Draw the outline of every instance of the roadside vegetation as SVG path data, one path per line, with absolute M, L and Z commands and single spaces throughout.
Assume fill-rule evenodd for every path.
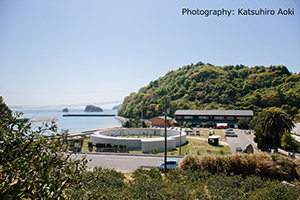
M 207 172 L 184 170 L 178 168 L 171 170 L 164 176 L 156 169 L 147 170 L 141 169 L 136 169 L 128 179 L 123 174 L 110 169 L 98 168 L 93 171 L 85 171 L 79 179 L 82 184 L 70 186 L 66 191 L 66 195 L 68 199 L 185 199 L 189 199 L 193 200 L 198 199 L 267 199 L 279 199 L 284 200 L 299 199 L 300 191 L 298 187 L 284 184 L 277 180 L 265 179 L 259 176 L 252 175 L 244 177 L 240 175 L 236 175 L 232 174 L 228 175 L 222 173 L 218 174 L 214 174 Z

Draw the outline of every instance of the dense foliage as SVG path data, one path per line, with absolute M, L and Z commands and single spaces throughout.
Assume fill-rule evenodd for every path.
M 291 152 L 295 151 L 296 152 L 300 152 L 300 143 L 296 141 L 296 139 L 292 137 L 291 133 L 289 131 L 285 131 L 284 135 L 281 138 L 281 145 L 284 150 Z
M 80 186 L 70 187 L 67 191 L 67 197 L 70 199 L 182 199 L 186 200 L 193 199 L 261 199 L 298 199 L 300 192 L 299 188 L 283 184 L 276 180 L 264 180 L 257 176 L 249 176 L 243 177 L 239 175 L 212 174 L 207 172 L 195 171 L 185 171 L 178 169 L 171 170 L 164 176 L 156 169 L 147 170 L 141 169 L 135 170 L 127 180 L 122 173 L 107 169 L 98 168 L 93 171 L 85 171 L 84 175 L 79 178 L 82 184 Z
M 149 127 L 149 124 L 144 121 L 143 121 L 138 118 L 134 119 L 131 118 L 125 122 L 124 127 L 129 128 L 142 128 Z
M 57 199 L 64 198 L 64 190 L 71 184 L 77 184 L 77 178 L 86 168 L 86 161 L 84 158 L 71 160 L 70 154 L 63 154 L 67 147 L 65 137 L 56 133 L 56 126 L 53 124 L 41 126 L 37 130 L 33 130 L 30 123 L 26 123 L 16 119 L 20 115 L 15 116 L 3 101 L 2 97 L 0 97 L 0 199 Z M 44 134 L 54 134 L 49 137 Z
M 223 173 L 228 175 L 233 174 L 237 175 L 241 175 L 245 177 L 251 175 L 255 175 L 259 176 L 263 178 L 270 178 L 279 180 L 284 181 L 292 181 L 295 179 L 299 180 L 300 176 L 298 171 L 300 166 L 300 163 L 290 158 L 277 154 L 259 153 L 254 154 L 237 154 L 228 156 L 216 155 L 197 156 L 195 155 L 188 156 L 183 159 L 180 166 L 182 170 L 195 171 L 208 172 L 212 174 L 219 174 Z
M 290 132 L 295 125 L 294 124 L 290 116 L 285 112 L 280 109 L 273 107 L 270 108 L 265 110 L 258 115 L 258 122 L 254 129 L 256 131 L 254 140 L 257 144 L 259 149 L 266 151 L 273 149 L 277 152 L 278 152 L 278 148 L 281 147 L 281 139 L 285 131 Z
M 179 109 L 225 109 L 229 110 L 236 109 L 251 109 L 256 113 L 261 111 L 267 107 L 280 107 L 294 117 L 299 113 L 300 105 L 300 74 L 292 74 L 284 65 L 267 67 L 261 66 L 249 67 L 242 65 L 220 67 L 200 62 L 199 63 L 185 66 L 175 71 L 170 71 L 156 80 L 150 82 L 147 86 L 140 88 L 139 93 L 132 93 L 124 99 L 122 106 L 118 111 L 118 115 L 130 118 L 140 117 L 142 111 L 144 118 L 150 118 L 162 115 L 164 107 L 164 99 L 163 94 L 167 92 L 168 98 L 168 108 L 170 108 L 170 116 L 174 116 L 174 112 Z

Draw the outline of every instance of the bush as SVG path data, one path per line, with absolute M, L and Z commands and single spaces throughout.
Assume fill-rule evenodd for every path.
M 105 147 L 105 143 L 96 143 L 96 147 L 98 148 Z
M 222 149 L 221 149 L 218 151 L 220 155 L 223 155 L 224 154 L 224 150 Z
M 157 148 L 151 148 L 150 151 L 151 154 L 156 154 L 157 152 Z
M 123 197 L 127 193 L 123 194 L 122 193 L 126 187 L 124 180 L 125 178 L 123 174 L 114 170 L 100 167 L 97 167 L 90 171 L 87 170 L 82 172 L 81 176 L 76 177 L 80 183 L 80 185 L 70 187 L 66 191 L 66 195 L 67 199 L 119 199 Z
M 291 181 L 295 179 L 299 179 L 300 177 L 297 171 L 300 165 L 298 162 L 291 159 L 278 154 L 273 154 L 261 153 L 259 154 L 237 154 L 229 156 L 216 155 L 194 156 L 188 156 L 184 158 L 181 162 L 180 167 L 183 170 L 190 170 L 194 171 L 199 170 L 202 172 L 208 172 L 214 174 L 218 174 L 220 173 L 241 175 L 245 177 L 251 175 L 255 175 L 267 178 L 271 178 L 281 180 Z
M 93 146 L 92 142 L 88 142 L 88 146 L 89 148 L 93 147 Z
M 282 135 L 281 141 L 281 145 L 284 150 L 292 152 L 294 149 L 296 152 L 300 152 L 300 143 L 295 140 L 288 131 L 287 130 L 283 136 Z
M 66 135 L 57 133 L 55 122 L 48 124 L 44 124 L 36 130 L 31 130 L 31 123 L 19 122 L 16 119 L 22 115 L 13 116 L 11 111 L 3 102 L 0 96 L 0 163 L 1 167 L 0 178 L 0 199 L 61 199 L 65 198 L 64 190 L 70 185 L 77 185 L 77 178 L 86 168 L 86 162 L 85 158 L 73 160 L 70 157 L 72 153 L 67 154 L 61 153 L 67 151 L 67 146 Z M 48 136 L 48 134 L 54 137 Z
M 106 146 L 106 147 L 111 148 L 112 147 L 111 143 L 107 143 Z
M 254 200 L 267 199 L 276 199 L 285 200 L 298 199 L 300 195 L 298 188 L 280 183 L 281 182 L 276 181 L 270 182 L 272 181 L 267 181 L 266 186 L 257 190 L 256 191 L 256 195 L 252 196 Z

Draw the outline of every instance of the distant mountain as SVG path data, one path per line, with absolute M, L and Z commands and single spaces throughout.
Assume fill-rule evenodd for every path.
M 99 107 L 92 105 L 87 105 L 84 111 L 85 112 L 104 112 L 102 111 L 104 110 Z
M 199 63 L 185 66 L 174 71 L 169 71 L 164 76 L 152 81 L 146 86 L 139 89 L 138 93 L 132 93 L 124 98 L 123 104 L 118 111 L 118 115 L 128 118 L 140 117 L 142 111 L 144 118 L 148 119 L 162 114 L 164 107 L 164 94 L 167 94 L 167 105 L 170 110 L 170 116 L 174 116 L 175 110 L 196 109 L 203 110 L 228 109 L 226 110 L 238 109 L 253 110 L 255 114 L 261 112 L 264 108 L 271 107 L 280 107 L 293 116 L 299 114 L 300 104 L 300 74 L 292 73 L 283 65 L 265 67 L 261 66 L 249 67 L 242 65 L 215 66 L 211 64 Z
M 113 110 L 117 110 L 123 105 L 121 104 L 115 106 L 111 109 Z

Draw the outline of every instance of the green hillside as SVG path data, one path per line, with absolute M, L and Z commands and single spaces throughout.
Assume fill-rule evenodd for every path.
M 256 114 L 266 107 L 281 107 L 289 113 L 294 116 L 299 113 L 300 105 L 300 73 L 296 74 L 292 74 L 286 67 L 281 65 L 268 67 L 262 66 L 249 67 L 241 65 L 219 66 L 208 64 L 200 63 L 184 66 L 175 71 L 170 71 L 156 80 L 150 82 L 147 86 L 140 88 L 139 93 L 132 93 L 124 98 L 123 104 L 118 111 L 118 115 L 130 118 L 141 117 L 141 112 L 143 112 L 143 118 L 146 119 L 161 115 L 164 108 L 164 99 L 163 94 L 167 92 L 168 106 L 171 112 L 169 116 L 173 117 L 176 110 L 181 109 L 251 109 Z

